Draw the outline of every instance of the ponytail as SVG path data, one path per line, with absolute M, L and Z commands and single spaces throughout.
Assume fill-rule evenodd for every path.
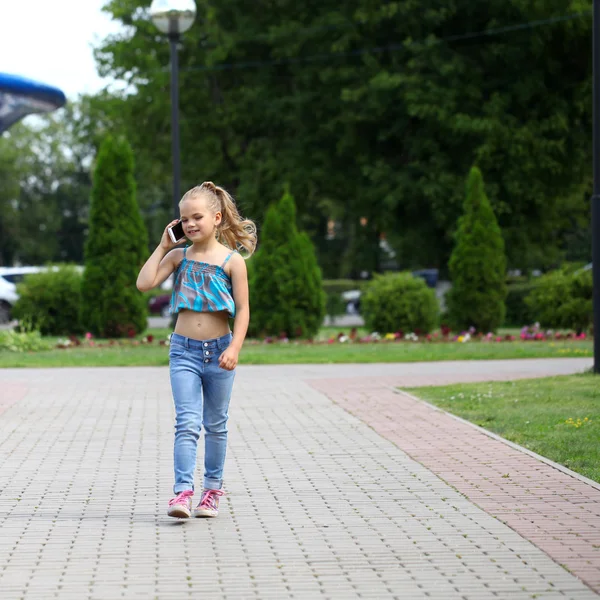
M 257 233 L 256 226 L 253 221 L 243 218 L 239 213 L 233 197 L 225 189 L 217 186 L 210 180 L 186 192 L 181 201 L 205 193 L 210 199 L 210 205 L 213 210 L 221 212 L 222 218 L 217 230 L 217 240 L 233 250 L 244 250 L 246 259 L 250 257 L 255 250 L 257 243 Z
M 237 207 L 234 200 L 228 192 L 221 187 L 216 186 L 216 190 L 217 196 L 221 203 L 221 223 L 217 231 L 217 239 L 233 250 L 243 248 L 246 252 L 246 256 L 250 257 L 256 248 L 256 226 L 253 221 L 243 218 L 238 211 Z

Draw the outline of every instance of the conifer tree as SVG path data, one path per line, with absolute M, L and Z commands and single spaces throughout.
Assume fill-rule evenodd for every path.
M 289 337 L 310 337 L 317 333 L 325 314 L 325 294 L 322 288 L 322 274 L 318 266 L 314 246 L 305 232 L 298 232 L 296 224 L 296 209 L 293 196 L 287 190 L 279 202 L 270 206 L 267 212 L 261 233 L 259 250 L 251 260 L 250 274 L 251 316 L 250 332 L 254 335 L 279 335 L 283 333 Z
M 503 322 L 505 313 L 505 301 L 507 290 L 505 281 L 506 271 L 505 246 L 501 231 L 490 203 L 485 193 L 482 173 L 477 167 L 473 167 L 468 176 L 463 214 L 459 221 L 454 246 L 449 263 L 452 286 L 446 297 L 449 321 L 454 327 L 465 329 L 472 326 L 481 332 L 495 331 Z
M 89 225 L 89 234 L 85 249 L 85 270 L 82 283 L 82 299 L 81 316 L 84 327 L 93 334 L 103 337 L 120 337 L 139 333 L 147 327 L 147 310 L 144 297 L 136 288 L 137 276 L 147 254 L 147 233 L 137 204 L 133 153 L 126 139 L 107 136 L 101 144 L 93 177 Z

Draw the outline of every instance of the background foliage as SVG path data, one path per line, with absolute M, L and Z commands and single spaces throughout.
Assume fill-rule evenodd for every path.
M 319 264 L 326 278 L 353 277 L 390 268 L 438 267 L 444 277 L 462 204 L 464 174 L 476 163 L 485 175 L 487 194 L 505 238 L 509 268 L 548 270 L 565 259 L 590 261 L 589 198 L 591 191 L 591 0 L 489 0 L 484 8 L 468 0 L 455 0 L 426 6 L 416 0 L 323 2 L 259 1 L 250 7 L 241 0 L 197 0 L 198 19 L 180 43 L 182 190 L 209 178 L 233 190 L 242 212 L 261 224 L 285 181 L 296 198 L 299 225 L 315 243 Z M 125 135 L 133 147 L 140 208 L 153 245 L 171 216 L 171 176 L 168 43 L 148 19 L 148 0 L 109 0 L 105 11 L 124 26 L 121 32 L 102 41 L 95 51 L 100 74 L 114 77 L 121 85 L 75 102 L 31 127 L 17 126 L 0 139 L 0 262 L 82 261 L 89 220 L 90 175 L 96 150 L 107 131 Z

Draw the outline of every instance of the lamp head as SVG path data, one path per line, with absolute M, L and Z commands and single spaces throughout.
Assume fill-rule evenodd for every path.
M 155 25 L 162 33 L 178 35 L 187 31 L 192 25 L 195 19 L 196 13 L 196 6 L 194 0 L 153 0 L 150 9 L 150 15 L 152 20 Z

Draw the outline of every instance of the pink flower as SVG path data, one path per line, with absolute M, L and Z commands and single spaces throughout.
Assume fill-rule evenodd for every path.
M 89 332 L 88 331 L 85 335 L 85 336 L 87 340 L 91 340 L 93 337 L 93 335 Z

